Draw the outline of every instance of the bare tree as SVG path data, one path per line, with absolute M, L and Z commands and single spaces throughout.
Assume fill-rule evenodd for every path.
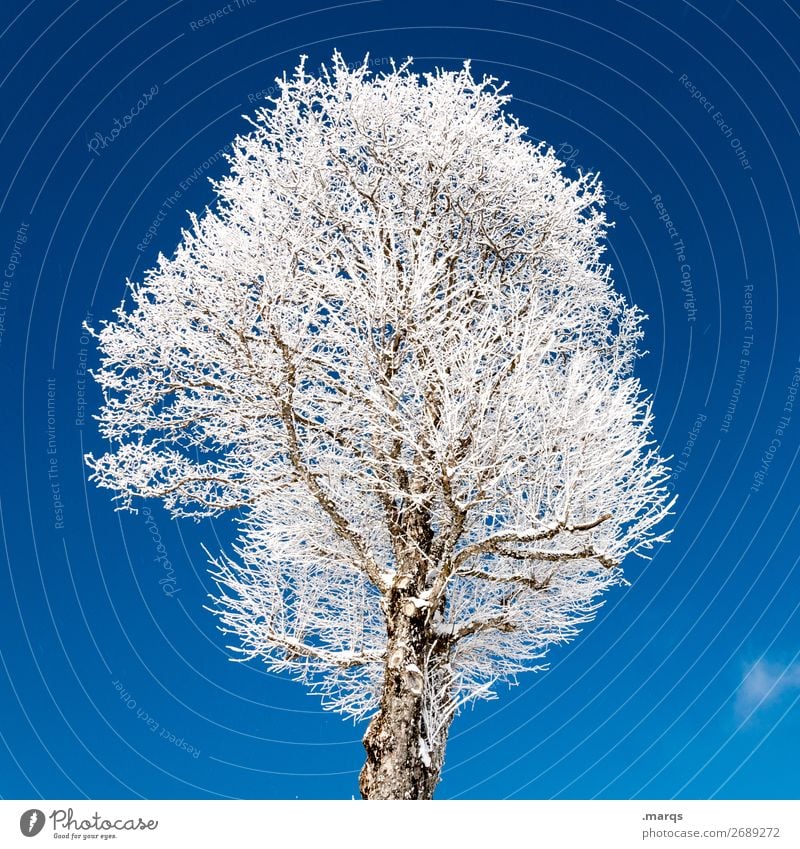
M 192 221 L 171 259 L 164 256 L 96 334 L 103 357 L 95 376 L 105 392 L 99 425 L 112 450 L 88 461 L 98 485 L 113 489 L 122 510 L 136 497 L 159 497 L 174 516 L 209 516 L 236 509 L 241 533 L 231 554 L 211 558 L 220 593 L 213 607 L 243 658 L 261 658 L 271 670 L 285 670 L 322 694 L 324 705 L 357 719 L 371 716 L 364 740 L 367 758 L 359 781 L 364 798 L 430 798 L 440 775 L 450 721 L 464 703 L 493 696 L 495 685 L 535 666 L 550 645 L 570 640 L 597 610 L 599 593 L 621 580 L 620 562 L 630 553 L 644 555 L 667 536 L 653 529 L 668 512 L 667 469 L 652 441 L 651 405 L 633 374 L 643 315 L 616 293 L 602 256 L 606 227 L 601 186 L 595 174 L 569 180 L 551 149 L 527 141 L 525 128 L 503 110 L 509 98 L 493 78 L 473 79 L 468 62 L 461 71 L 412 74 L 408 62 L 376 77 L 364 65 L 350 69 L 338 54 L 314 77 L 300 64 L 293 76 L 278 80 L 281 94 L 255 116 L 252 132 L 235 140 L 229 175 L 214 184 L 219 203 Z

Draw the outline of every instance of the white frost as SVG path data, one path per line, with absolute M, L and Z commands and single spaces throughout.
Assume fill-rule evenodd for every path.
M 430 768 L 432 763 L 429 748 L 424 738 L 420 736 L 419 741 L 419 746 L 420 756 L 422 761 L 426 767 Z
M 236 637 L 242 658 L 254 657 L 311 685 L 329 707 L 360 718 L 375 710 L 386 660 L 388 595 L 396 575 L 417 571 L 419 589 L 407 609 L 435 608 L 437 616 L 419 617 L 430 635 L 451 637 L 452 686 L 425 666 L 424 686 L 454 707 L 491 693 L 492 684 L 534 667 L 550 645 L 571 639 L 596 610 L 599 594 L 621 578 L 613 566 L 665 539 L 655 526 L 670 511 L 665 465 L 652 440 L 652 409 L 632 371 L 642 334 L 642 314 L 617 292 L 602 258 L 606 227 L 597 177 L 567 178 L 552 149 L 530 143 L 525 130 L 504 112 L 509 98 L 493 78 L 474 79 L 469 68 L 419 77 L 406 66 L 372 77 L 367 64 L 351 68 L 337 52 L 326 74 L 314 77 L 302 65 L 232 148 L 230 174 L 215 184 L 219 205 L 192 219 L 176 249 L 131 287 L 129 303 L 96 333 L 103 358 L 95 374 L 107 398 L 98 420 L 109 453 L 87 459 L 97 483 L 114 491 L 123 509 L 138 497 L 158 497 L 175 516 L 207 516 L 229 511 L 241 521 L 237 546 L 212 560 L 220 594 L 214 605 L 223 631 Z

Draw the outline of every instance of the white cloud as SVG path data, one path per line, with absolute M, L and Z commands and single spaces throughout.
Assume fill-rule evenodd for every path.
M 753 711 L 761 709 L 773 703 L 788 692 L 800 690 L 800 663 L 785 664 L 758 660 L 746 670 L 742 682 L 737 691 L 735 709 L 740 718 L 745 718 Z

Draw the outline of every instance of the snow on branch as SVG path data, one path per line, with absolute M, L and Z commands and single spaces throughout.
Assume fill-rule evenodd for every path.
M 621 581 L 621 565 L 629 554 L 646 556 L 669 535 L 658 527 L 674 506 L 666 485 L 669 471 L 654 442 L 652 403 L 634 375 L 645 317 L 616 291 L 603 253 L 607 227 L 602 186 L 595 174 L 570 179 L 550 147 L 528 141 L 525 128 L 507 112 L 509 97 L 496 79 L 474 78 L 470 68 L 416 75 L 409 61 L 373 76 L 366 63 L 351 68 L 337 52 L 327 68 L 315 76 L 302 63 L 232 145 L 229 174 L 213 184 L 219 201 L 202 215 L 192 215 L 172 256 L 161 255 L 110 320 L 95 330 L 102 358 L 94 374 L 105 396 L 97 421 L 108 451 L 86 457 L 95 482 L 113 491 L 121 508 L 132 508 L 137 498 L 160 498 L 175 516 L 205 516 L 238 510 L 240 535 L 232 551 L 213 560 L 220 593 L 213 607 L 243 653 L 309 683 L 329 707 L 360 718 L 378 706 L 391 615 L 420 616 L 431 658 L 417 662 L 425 692 L 445 700 L 431 711 L 429 728 L 439 727 L 458 704 L 490 696 L 494 685 L 538 664 L 548 647 L 571 639 L 596 612 L 602 592 Z

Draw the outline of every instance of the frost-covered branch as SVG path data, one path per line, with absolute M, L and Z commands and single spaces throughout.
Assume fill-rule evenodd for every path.
M 635 375 L 645 317 L 615 290 L 603 250 L 607 230 L 602 186 L 595 174 L 569 179 L 551 147 L 530 143 L 497 79 L 473 76 L 471 68 L 416 75 L 408 62 L 373 76 L 366 63 L 352 68 L 337 52 L 329 66 L 312 75 L 302 61 L 232 146 L 229 174 L 213 184 L 219 201 L 202 215 L 192 215 L 173 255 L 161 255 L 108 321 L 95 330 L 102 358 L 94 373 L 105 398 L 97 420 L 107 450 L 86 457 L 94 482 L 112 491 L 121 509 L 133 508 L 137 498 L 160 498 L 172 515 L 201 517 L 237 509 L 240 535 L 230 552 L 213 559 L 220 594 L 213 607 L 244 653 L 304 681 L 322 695 L 325 705 L 357 718 L 391 710 L 387 692 L 402 692 L 422 729 L 408 744 L 434 770 L 454 710 L 538 664 L 549 647 L 572 638 L 595 615 L 603 592 L 622 580 L 621 566 L 631 554 L 647 557 L 668 537 L 661 524 L 674 505 L 666 487 L 669 470 L 654 441 L 652 404 Z M 390 738 L 374 725 L 372 743 Z

